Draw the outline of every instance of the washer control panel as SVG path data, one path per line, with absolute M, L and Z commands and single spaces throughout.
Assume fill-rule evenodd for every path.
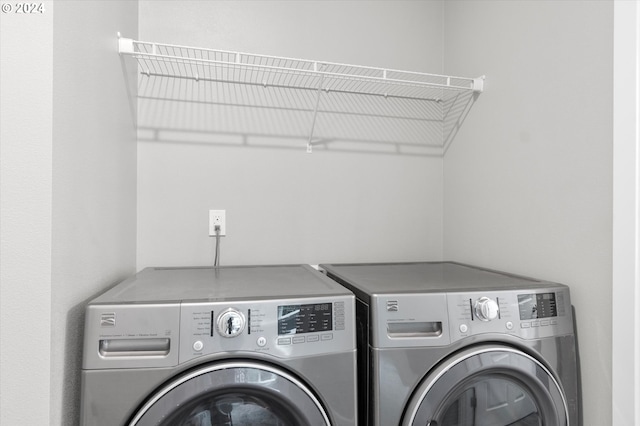
M 212 353 L 235 351 L 251 351 L 260 352 L 281 358 L 289 358 L 330 353 L 338 351 L 355 350 L 355 300 L 353 296 L 346 295 L 329 298 L 309 298 L 282 300 L 223 302 L 183 302 L 181 306 L 180 347 L 179 360 L 182 362 Z
M 529 290 L 435 293 L 399 294 L 382 294 L 374 297 L 376 306 L 372 314 L 372 344 L 381 347 L 443 346 L 471 336 L 489 333 L 507 334 L 526 339 L 534 339 L 568 334 L 573 332 L 573 323 L 569 291 L 564 285 L 552 288 Z

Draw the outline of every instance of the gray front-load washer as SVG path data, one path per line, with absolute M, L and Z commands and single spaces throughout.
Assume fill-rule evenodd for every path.
M 578 357 L 569 287 L 450 262 L 415 263 L 321 265 L 328 275 L 356 293 L 357 329 L 359 351 L 359 394 L 361 401 L 361 425 L 446 426 L 503 426 L 510 425 L 565 426 L 580 425 Z
M 82 377 L 81 424 L 85 426 L 144 425 L 198 426 L 229 425 L 305 426 L 334 425 L 354 426 L 357 422 L 356 388 L 355 298 L 352 293 L 309 266 L 220 267 L 216 268 L 149 268 L 112 288 L 87 305 Z

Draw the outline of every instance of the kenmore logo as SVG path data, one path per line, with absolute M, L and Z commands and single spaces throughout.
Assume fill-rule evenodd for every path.
M 396 300 L 392 300 L 394 301 L 387 301 L 387 311 L 390 312 L 397 312 L 398 310 L 398 301 Z
M 100 323 L 101 327 L 115 327 L 116 323 L 115 313 L 102 313 Z

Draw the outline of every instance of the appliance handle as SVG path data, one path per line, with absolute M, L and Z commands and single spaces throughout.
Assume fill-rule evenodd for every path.
M 432 322 L 393 322 L 387 323 L 387 334 L 389 338 L 405 338 L 428 337 L 438 337 L 442 335 L 442 322 L 438 321 Z
M 99 353 L 102 357 L 143 356 L 167 356 L 170 350 L 170 338 L 134 338 L 132 339 L 101 339 L 99 342 Z

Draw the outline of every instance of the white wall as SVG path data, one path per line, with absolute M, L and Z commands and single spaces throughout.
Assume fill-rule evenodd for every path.
M 137 32 L 137 3 L 129 1 L 90 2 L 58 1 L 45 3 L 45 13 L 36 15 L 2 14 L 2 230 L 2 284 L 1 395 L 0 424 L 13 425 L 31 424 L 78 425 L 79 394 L 84 303 L 110 285 L 135 271 L 135 171 L 136 163 L 135 128 L 126 83 L 130 82 L 133 98 L 136 90 L 135 76 L 125 76 L 117 52 L 116 31 L 126 31 L 135 37 Z
M 613 425 L 640 425 L 640 309 L 640 220 L 640 2 L 616 2 L 614 6 L 615 31 L 614 36 L 614 181 L 613 264 L 613 309 L 612 352 L 613 358 L 612 385 Z
M 51 279 L 52 142 L 52 56 L 53 14 L 51 2 L 44 2 L 46 13 L 33 15 L 0 13 L 0 61 L 2 65 L 0 85 L 0 107 L 2 124 L 0 128 L 0 266 L 0 425 L 17 425 L 23 423 L 25 413 L 29 413 L 29 420 L 35 424 L 48 424 L 49 416 L 50 350 Z
M 310 122 L 297 116 L 272 124 L 260 109 L 252 119 L 234 127 L 234 115 L 224 122 L 197 104 L 141 99 L 139 104 L 140 130 L 138 149 L 138 268 L 155 265 L 199 265 L 212 263 L 214 240 L 208 237 L 208 209 L 227 209 L 227 236 L 222 239 L 221 264 L 227 264 L 417 260 L 441 258 L 442 244 L 442 159 L 418 155 L 400 155 L 367 143 L 349 145 L 350 152 L 334 149 L 316 149 L 313 154 L 305 154 L 305 137 L 289 137 L 280 130 L 306 129 Z M 157 42 L 438 73 L 442 70 L 442 2 L 283 1 L 225 2 L 144 1 L 140 3 L 140 39 Z M 140 90 L 152 89 L 153 96 L 175 96 L 174 84 L 188 90 L 216 92 L 204 83 L 166 82 L 154 83 L 141 76 Z M 224 126 L 224 131 L 215 132 L 215 125 Z
M 52 368 L 51 391 L 51 425 L 70 425 L 78 423 L 78 411 L 84 308 L 87 301 L 109 286 L 135 272 L 136 165 L 135 126 L 132 104 L 136 98 L 136 70 L 123 68 L 117 49 L 117 31 L 136 37 L 138 16 L 137 2 L 127 1 L 55 1 L 53 60 L 53 156 L 52 322 L 52 339 L 51 364 Z
M 613 3 L 608 1 L 545 1 L 539 2 L 517 1 L 447 1 L 445 8 L 445 72 L 462 75 L 487 74 L 486 90 L 478 100 L 445 158 L 444 207 L 444 255 L 449 258 L 565 283 L 571 287 L 572 301 L 576 308 L 582 368 L 585 424 L 611 424 L 611 389 L 612 157 Z

